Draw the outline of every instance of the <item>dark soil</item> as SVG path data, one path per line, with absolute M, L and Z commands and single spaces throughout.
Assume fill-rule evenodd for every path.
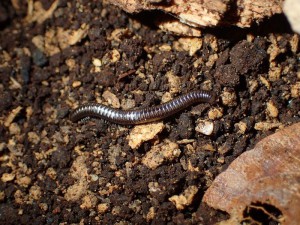
M 300 55 L 295 43 L 296 36 L 291 32 L 283 16 L 276 16 L 255 27 L 246 30 L 228 27 L 203 30 L 202 47 L 191 57 L 187 51 L 180 51 L 173 46 L 180 37 L 160 31 L 112 6 L 103 6 L 101 1 L 62 1 L 52 16 L 41 23 L 25 20 L 28 5 L 21 5 L 17 11 L 8 0 L 0 3 L 0 108 L 0 224 L 147 224 L 211 224 L 229 217 L 225 213 L 215 211 L 201 203 L 202 196 L 216 176 L 225 169 L 235 158 L 255 145 L 259 140 L 280 128 L 300 121 L 300 98 L 291 94 L 293 85 L 299 82 L 299 65 Z M 68 118 L 72 109 L 83 103 L 103 100 L 102 93 L 107 90 L 116 95 L 120 102 L 133 99 L 136 107 L 159 105 L 163 94 L 170 91 L 170 84 L 165 74 L 170 71 L 180 79 L 179 91 L 171 97 L 197 89 L 212 89 L 219 97 L 214 104 L 197 104 L 164 121 L 165 127 L 155 140 L 145 142 L 135 151 L 129 147 L 127 137 L 134 126 L 123 126 L 93 119 L 86 122 L 73 124 Z M 174 160 L 165 162 L 156 169 L 150 169 L 140 162 L 143 157 L 157 141 L 161 143 L 166 139 L 179 144 L 181 155 Z M 77 31 L 83 24 L 88 25 L 87 34 L 73 45 L 63 46 L 52 35 L 60 28 Z M 179 211 L 168 198 L 182 194 L 189 186 L 196 186 L 198 190 L 191 203 Z M 214 131 L 210 136 L 194 131 L 198 118 L 214 122 Z M 57 53 L 40 50 L 33 41 L 38 37 L 57 48 Z M 220 116 L 208 119 L 208 112 L 213 108 L 217 108 L 222 112 Z M 267 108 L 269 102 L 278 110 L 278 115 L 270 113 Z M 101 59 L 100 70 L 95 69 L 94 59 Z M 52 5 L 47 1 L 41 1 L 43 8 L 47 10 Z M 265 124 L 258 128 L 259 122 L 267 122 L 275 126 L 266 128 Z M 278 67 L 280 71 L 278 77 L 271 76 Z M 119 52 L 119 58 L 115 62 L 113 52 Z M 162 50 L 161 46 L 170 46 L 170 51 Z M 196 169 L 188 169 L 187 164 Z

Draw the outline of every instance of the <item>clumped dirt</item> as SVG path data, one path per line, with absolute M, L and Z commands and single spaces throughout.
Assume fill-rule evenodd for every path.
M 14 6 L 6 2 L 0 3 L 0 160 L 0 224 L 57 224 L 61 223 L 104 224 L 212 224 L 227 217 L 225 213 L 213 210 L 201 203 L 202 196 L 216 176 L 225 169 L 240 154 L 253 146 L 257 141 L 283 127 L 300 121 L 299 75 L 299 36 L 293 34 L 283 16 L 278 16 L 248 30 L 225 28 L 204 29 L 200 47 L 194 52 L 186 50 L 184 44 L 192 40 L 181 41 L 180 37 L 162 32 L 149 25 L 149 21 L 141 21 L 112 6 L 104 5 L 99 1 L 60 1 L 51 16 L 40 23 L 36 20 L 28 19 L 27 4 Z M 178 95 L 197 89 L 213 90 L 219 96 L 214 104 L 197 104 L 163 121 L 165 127 L 150 140 L 144 142 L 135 150 L 128 145 L 128 137 L 134 126 L 123 126 L 94 119 L 74 124 L 69 119 L 69 113 L 80 104 L 95 101 L 112 104 L 101 95 L 108 90 L 120 104 L 120 108 L 153 106 Z M 164 142 L 174 146 L 174 154 L 153 170 L 142 163 L 147 152 Z M 213 132 L 208 136 L 195 130 L 199 118 L 213 123 Z M 51 4 L 47 1 L 40 1 L 43 10 L 51 10 Z M 173 73 L 170 79 L 166 73 Z

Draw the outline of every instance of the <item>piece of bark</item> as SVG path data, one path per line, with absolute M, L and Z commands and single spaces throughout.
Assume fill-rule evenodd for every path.
M 263 18 L 272 16 L 274 14 L 283 12 L 281 7 L 283 0 L 268 0 L 264 1 L 256 0 L 238 0 L 234 1 L 226 0 L 202 0 L 204 1 L 195 0 L 187 1 L 183 0 L 163 1 L 135 0 L 107 0 L 107 2 L 118 6 L 130 13 L 137 13 L 146 10 L 158 10 L 166 12 L 166 14 L 176 17 L 180 23 L 191 26 L 191 30 L 186 31 L 184 34 L 198 36 L 198 32 L 195 31 L 202 27 L 209 27 L 226 24 L 235 25 L 241 27 L 250 27 L 252 23 L 256 22 L 256 23 L 260 22 Z M 163 18 L 158 22 L 159 26 L 181 35 L 186 28 L 179 26 L 177 31 L 175 26 L 170 24 L 170 20 L 166 20 L 164 15 Z
M 203 201 L 213 208 L 228 212 L 231 216 L 230 220 L 225 223 L 239 223 L 246 220 L 247 211 L 256 208 L 264 212 L 268 215 L 268 209 L 264 208 L 266 205 L 274 207 L 280 211 L 280 215 L 274 216 L 273 220 L 280 222 L 282 224 L 287 224 L 291 225 L 296 224 L 300 221 L 300 160 L 300 122 L 289 127 L 285 128 L 274 134 L 267 137 L 258 143 L 255 148 L 242 154 L 228 167 L 226 171 L 220 174 L 214 181 L 203 197 Z
M 232 24 L 241 27 L 250 27 L 252 23 L 256 22 L 257 23 L 261 21 L 266 17 L 271 17 L 272 15 L 282 13 L 282 8 L 283 0 L 267 0 L 263 1 L 259 0 L 237 0 L 236 5 L 237 3 L 237 9 L 235 13 L 236 13 L 237 17 L 235 23 L 233 20 Z

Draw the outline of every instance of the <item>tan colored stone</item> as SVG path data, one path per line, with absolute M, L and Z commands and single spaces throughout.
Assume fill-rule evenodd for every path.
M 170 201 L 175 205 L 178 210 L 182 210 L 184 209 L 191 204 L 194 198 L 198 191 L 198 188 L 195 186 L 189 186 L 188 188 L 184 190 L 182 194 L 178 195 L 175 195 L 169 198 L 169 202 Z
M 299 98 L 300 96 L 300 82 L 297 82 L 293 85 L 291 85 L 291 96 L 294 98 Z
M 155 122 L 157 123 L 144 124 L 135 126 L 127 137 L 128 142 L 129 146 L 133 149 L 137 149 L 142 143 L 153 139 L 159 133 L 163 130 L 164 126 L 165 125 L 161 122 Z
M 223 115 L 223 109 L 219 107 L 220 108 L 213 107 L 215 108 L 211 108 L 208 113 L 208 115 L 209 119 L 213 120 L 221 118 Z
M 75 81 L 72 83 L 72 87 L 75 88 L 79 87 L 83 84 L 82 83 L 81 81 Z
M 19 135 L 21 131 L 21 130 L 20 126 L 16 123 L 12 123 L 11 125 L 10 123 L 9 130 L 10 134 L 13 135 Z
M 237 104 L 236 100 L 237 98 L 235 93 L 231 91 L 226 91 L 226 90 L 222 92 L 221 97 L 223 104 L 229 106 L 235 106 Z
M 283 124 L 279 122 L 270 122 L 266 121 L 264 122 L 259 122 L 255 123 L 254 129 L 264 131 L 276 128 L 280 128 L 283 127 Z
M 273 101 L 270 100 L 267 104 L 266 113 L 269 117 L 275 118 L 278 117 L 279 112 Z
M 1 179 L 1 181 L 5 183 L 10 181 L 14 180 L 15 176 L 15 174 L 11 173 L 3 173 Z
M 120 104 L 121 105 L 119 100 L 116 95 L 111 92 L 107 90 L 105 91 L 104 92 L 102 96 L 108 103 L 110 105 L 114 108 L 120 108 Z
M 91 194 L 85 195 L 82 199 L 82 204 L 80 206 L 81 209 L 90 209 L 95 207 L 97 203 L 97 197 L 93 194 L 89 193 Z
M 100 214 L 101 214 L 105 213 L 105 211 L 106 213 L 109 207 L 108 203 L 100 203 L 99 205 L 98 203 L 97 210 Z
M 247 128 L 247 124 L 245 122 L 241 121 L 240 122 L 235 124 L 236 125 L 234 126 L 238 128 L 238 133 L 243 134 L 245 134 L 245 132 Z
M 38 200 L 40 199 L 42 195 L 41 188 L 38 186 L 34 185 L 30 187 L 29 193 L 29 197 L 34 200 Z
M 174 44 L 173 45 L 176 50 L 181 51 L 185 51 L 189 52 L 189 55 L 192 56 L 199 50 L 200 50 L 202 46 L 202 42 L 203 42 L 201 38 L 185 37 L 181 37 L 183 38 L 179 38 L 178 41 L 174 42 Z
M 181 153 L 181 152 L 177 143 L 172 142 L 168 140 L 164 140 L 164 142 L 157 145 L 154 145 L 145 155 L 142 160 L 142 163 L 146 166 L 151 169 L 155 169 L 166 161 L 171 161 L 177 158 L 178 158 Z

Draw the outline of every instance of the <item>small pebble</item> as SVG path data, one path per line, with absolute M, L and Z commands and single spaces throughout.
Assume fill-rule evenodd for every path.
M 104 92 L 102 96 L 113 108 L 120 108 L 120 104 L 121 105 L 119 100 L 116 95 L 111 92 L 107 90 L 105 91 Z
M 95 67 L 101 67 L 102 65 L 102 61 L 100 59 L 94 58 L 92 62 Z
M 208 115 L 209 119 L 213 120 L 216 119 L 221 118 L 223 115 L 223 109 L 221 108 L 213 108 L 209 110 Z
M 196 131 L 205 135 L 211 135 L 213 132 L 214 126 L 213 122 L 208 121 L 204 120 L 198 120 L 198 123 L 195 129 Z
M 109 208 L 108 203 L 100 203 L 99 205 L 98 203 L 97 210 L 100 214 L 105 213 L 108 209 Z
M 292 85 L 291 88 L 291 94 L 293 98 L 297 98 L 300 97 L 300 82 L 296 82 L 296 84 Z
M 82 86 L 81 85 L 81 81 L 74 81 L 72 84 L 73 89 L 74 88 Z
M 283 124 L 278 122 L 257 122 L 254 127 L 255 130 L 260 130 L 264 131 L 269 130 L 274 128 L 278 128 L 279 126 L 279 128 L 283 126 Z
M 142 163 L 146 166 L 151 169 L 155 169 L 166 161 L 172 161 L 179 157 L 181 153 L 181 152 L 177 143 L 171 142 L 171 141 L 167 139 L 161 143 L 157 145 L 154 145 L 145 155 L 142 160 Z
M 92 174 L 90 175 L 91 181 L 97 181 L 99 177 L 95 174 Z
M 133 109 L 135 106 L 135 100 L 133 99 L 122 99 L 121 104 L 122 109 L 125 110 Z
M 241 121 L 240 122 L 235 124 L 234 126 L 238 129 L 238 133 L 243 134 L 244 134 L 247 128 L 247 124 L 245 122 Z
M 225 159 L 222 155 L 221 157 L 217 158 L 217 162 L 221 163 L 222 165 L 225 161 Z
M 267 104 L 266 114 L 270 117 L 275 118 L 277 117 L 279 112 L 275 105 L 272 101 L 269 101 Z
M 163 123 L 161 122 L 157 122 L 155 123 L 143 124 L 135 126 L 127 137 L 128 142 L 129 146 L 133 149 L 136 149 L 144 142 L 154 139 L 157 134 L 161 132 L 164 128 L 165 127 Z
M 33 131 L 29 132 L 28 133 L 28 141 L 34 144 L 35 144 L 39 143 L 40 139 L 40 136 L 35 132 L 31 132 Z
M 44 210 L 42 211 L 47 211 L 48 209 L 48 205 L 45 203 L 40 203 L 39 205 L 40 209 Z
M 15 176 L 15 174 L 11 173 L 3 173 L 1 179 L 2 182 L 4 183 L 14 180 Z
M 34 64 L 40 67 L 41 67 L 45 66 L 48 61 L 48 60 L 46 56 L 43 52 L 38 49 L 35 49 L 32 54 L 32 56 Z
M 259 77 L 259 78 L 262 84 L 265 85 L 268 90 L 269 90 L 271 86 L 268 80 L 262 76 Z
M 197 187 L 192 185 L 193 186 L 190 186 L 186 189 L 179 195 L 174 195 L 169 198 L 169 202 L 170 200 L 175 206 L 178 210 L 182 210 L 184 209 L 192 203 L 198 191 L 198 189 Z
M 20 134 L 21 130 L 18 124 L 13 122 L 13 123 L 10 124 L 9 129 L 9 133 L 12 135 L 16 135 Z
M 233 92 L 228 91 L 224 91 L 221 95 L 221 97 L 223 104 L 229 106 L 233 106 L 237 104 L 236 100 L 237 98 L 235 93 Z

